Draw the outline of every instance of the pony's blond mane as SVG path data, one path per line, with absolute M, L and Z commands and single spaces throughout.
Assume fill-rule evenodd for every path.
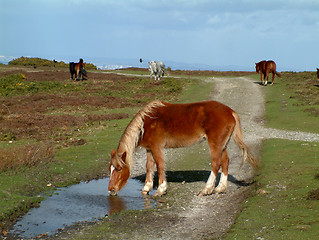
M 144 130 L 144 121 L 145 117 L 153 113 L 153 109 L 160 107 L 165 105 L 160 101 L 153 101 L 149 103 L 136 114 L 126 128 L 120 140 L 117 151 L 120 153 L 126 152 L 126 163 L 131 171 L 133 163 L 133 155 L 136 147 L 137 147 L 140 137 L 143 136 Z M 122 166 L 123 162 L 118 163 Z

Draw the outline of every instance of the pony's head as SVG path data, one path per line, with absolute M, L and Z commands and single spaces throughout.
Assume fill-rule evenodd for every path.
M 260 71 L 260 67 L 259 63 L 255 63 L 256 67 L 255 65 L 256 71 L 256 73 L 259 73 Z
M 120 153 L 114 150 L 112 150 L 111 155 L 111 161 L 109 166 L 110 176 L 108 191 L 110 195 L 117 195 L 120 190 L 124 187 L 130 175 L 130 169 L 128 165 L 127 166 L 126 158 L 127 154 L 126 152 Z

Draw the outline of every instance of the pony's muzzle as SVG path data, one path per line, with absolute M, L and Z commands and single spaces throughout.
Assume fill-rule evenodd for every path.
M 112 196 L 116 196 L 117 194 L 117 192 L 113 189 L 112 189 L 109 191 L 107 192 Z

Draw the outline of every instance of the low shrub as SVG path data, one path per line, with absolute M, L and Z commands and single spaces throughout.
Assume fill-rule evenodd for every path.
M 0 172 L 21 167 L 32 167 L 36 166 L 40 163 L 52 162 L 54 154 L 54 145 L 46 143 L 41 144 L 29 145 L 23 146 L 19 146 L 12 149 L 0 149 Z

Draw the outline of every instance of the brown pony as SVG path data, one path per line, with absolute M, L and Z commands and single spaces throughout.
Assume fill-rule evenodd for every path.
M 269 73 L 272 73 L 272 81 L 271 85 L 273 85 L 274 79 L 276 74 L 279 77 L 281 77 L 281 74 L 276 71 L 276 64 L 275 62 L 271 60 L 267 61 L 265 60 L 263 60 L 255 64 L 256 70 L 257 73 L 261 72 L 261 80 L 262 84 L 266 86 L 268 82 Z
M 319 68 L 317 68 L 317 78 L 319 81 Z
M 164 148 L 173 148 L 190 146 L 206 138 L 210 149 L 211 163 L 211 174 L 205 186 L 201 191 L 199 195 L 208 195 L 214 192 L 218 193 L 225 192 L 227 188 L 228 167 L 229 161 L 226 148 L 231 136 L 243 153 L 243 163 L 246 159 L 252 167 L 257 168 L 258 162 L 249 151 L 243 140 L 241 127 L 239 117 L 237 113 L 227 106 L 215 101 L 202 102 L 185 104 L 172 104 L 159 101 L 152 101 L 137 113 L 128 125 L 121 138 L 116 151 L 112 149 L 111 156 L 111 161 L 109 166 L 110 174 L 110 178 L 108 190 L 110 195 L 116 195 L 119 191 L 126 183 L 129 177 L 133 164 L 133 152 L 137 146 L 141 146 L 145 148 L 147 153 L 147 161 L 146 165 L 147 171 L 145 185 L 142 191 L 143 194 L 147 194 L 153 187 L 153 172 L 156 163 L 159 180 L 159 185 L 155 196 L 161 196 L 167 191 L 167 183 L 165 175 Z M 222 170 L 221 177 L 217 187 L 215 189 L 215 180 L 221 166 Z
M 69 65 L 69 67 L 71 75 L 71 79 L 74 80 L 73 75 L 75 75 L 75 78 L 78 82 L 78 80 L 82 80 L 85 79 L 84 76 L 87 77 L 87 74 L 85 69 L 85 65 L 83 61 L 83 59 L 80 59 L 79 63 L 70 62 Z

